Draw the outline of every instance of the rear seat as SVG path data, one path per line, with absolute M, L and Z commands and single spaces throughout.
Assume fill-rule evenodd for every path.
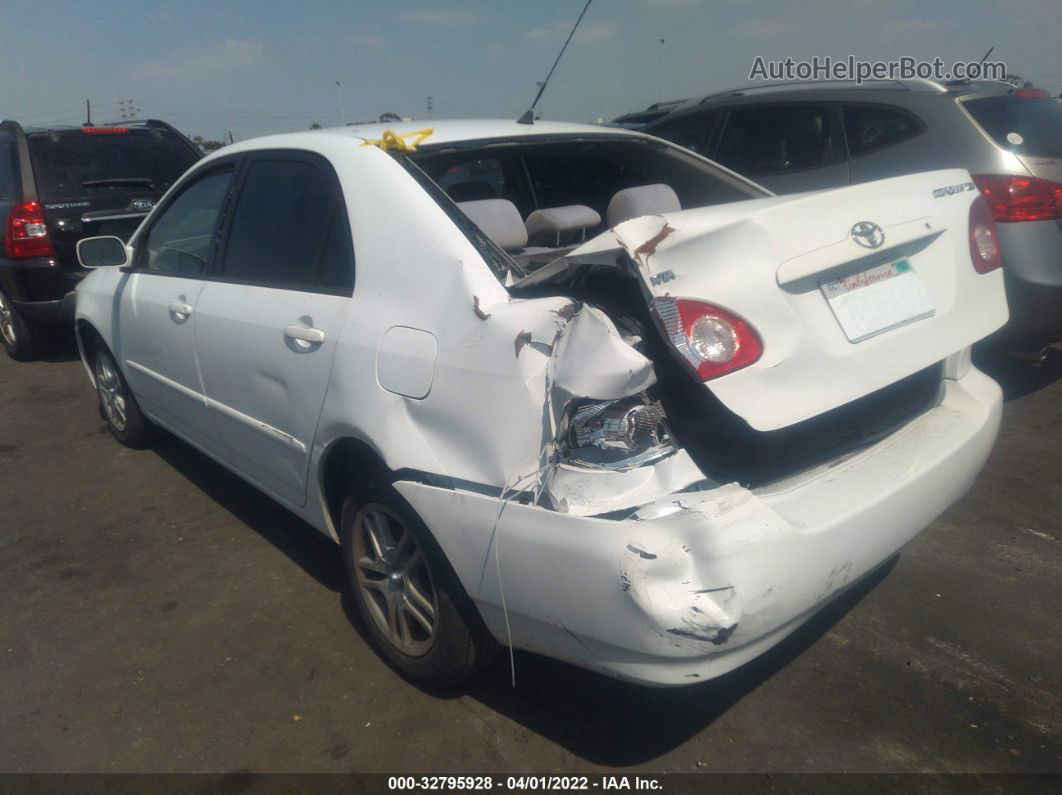
M 587 205 L 571 205 L 537 209 L 524 222 L 515 204 L 507 199 L 486 198 L 457 202 L 457 206 L 489 237 L 528 270 L 532 270 L 568 253 L 586 239 L 587 230 L 595 229 L 602 223 L 600 214 Z M 682 209 L 674 189 L 664 183 L 658 183 L 624 189 L 614 195 L 607 208 L 607 218 L 610 228 L 632 218 Z
M 609 228 L 628 220 L 645 215 L 649 215 L 680 210 L 681 206 L 676 193 L 669 185 L 661 183 L 629 188 L 617 192 L 610 201 L 606 213 Z
M 580 205 L 536 210 L 529 216 L 526 226 L 513 202 L 503 199 L 484 199 L 471 201 L 457 202 L 457 206 L 489 237 L 529 271 L 566 254 L 575 244 L 563 245 L 565 239 L 601 224 L 600 215 L 590 208 Z M 529 234 L 534 236 L 535 242 L 555 243 L 559 241 L 562 245 L 548 245 L 528 246 Z
M 587 229 L 592 229 L 601 224 L 601 217 L 598 212 L 585 205 L 570 205 L 566 206 L 539 209 L 532 212 L 524 222 L 529 242 L 541 245 L 558 247 L 584 242 Z
M 523 221 L 517 208 L 512 202 L 505 199 L 483 199 L 470 201 L 457 202 L 457 206 L 489 237 L 499 246 L 509 253 L 518 253 L 524 250 L 528 242 L 527 233 Z

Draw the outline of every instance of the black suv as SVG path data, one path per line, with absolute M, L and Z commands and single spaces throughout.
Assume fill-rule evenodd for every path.
M 175 128 L 159 120 L 125 122 L 121 126 L 24 128 L 17 121 L 0 121 L 0 221 L 3 225 L 3 245 L 0 251 L 0 338 L 7 353 L 15 359 L 28 360 L 40 352 L 48 323 L 72 318 L 73 290 L 85 272 L 77 261 L 76 244 L 80 239 L 98 235 L 114 235 L 126 240 L 163 194 L 203 153 Z

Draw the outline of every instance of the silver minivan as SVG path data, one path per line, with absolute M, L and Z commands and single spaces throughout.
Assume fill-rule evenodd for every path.
M 820 190 L 906 174 L 953 167 L 965 168 L 987 201 L 998 224 L 1011 319 L 999 335 L 1011 341 L 1041 343 L 1062 338 L 1062 102 L 1041 89 L 1016 87 L 1005 83 L 943 83 L 916 80 L 862 83 L 810 82 L 756 86 L 721 92 L 684 102 L 646 126 L 644 131 L 685 146 L 781 194 Z

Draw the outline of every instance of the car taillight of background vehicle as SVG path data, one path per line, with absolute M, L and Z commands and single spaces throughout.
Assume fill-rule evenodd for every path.
M 763 351 L 763 344 L 758 334 L 749 323 L 732 313 L 712 304 L 688 299 L 666 297 L 653 299 L 652 308 L 668 339 L 699 380 L 706 381 L 748 366 L 759 359 Z
M 54 256 L 55 252 L 48 235 L 44 217 L 40 204 L 34 201 L 15 204 L 9 212 L 6 224 L 4 241 L 7 256 L 12 259 Z
M 978 197 L 971 203 L 969 218 L 969 240 L 972 263 L 976 271 L 980 273 L 987 273 L 1001 266 L 1001 258 L 996 225 L 988 205 L 983 197 Z
M 1043 89 L 1031 88 L 1024 88 L 1016 90 L 1013 95 L 1016 97 L 1030 99 L 1050 98 L 1051 94 L 1047 91 Z
M 1014 222 L 1056 220 L 1062 218 L 1062 184 L 1033 177 L 1006 175 L 974 175 L 973 179 L 987 202 L 994 219 L 999 222 Z

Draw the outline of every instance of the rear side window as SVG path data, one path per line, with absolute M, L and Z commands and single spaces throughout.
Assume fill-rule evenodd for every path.
M 791 171 L 828 165 L 835 161 L 835 139 L 828 106 L 804 105 L 783 106 L 739 107 L 731 110 L 715 157 L 716 161 L 744 175 L 753 176 Z
M 669 140 L 688 149 L 704 154 L 706 146 L 719 115 L 718 111 L 703 112 L 687 114 L 673 120 L 668 120 L 646 131 L 651 134 Z
M 194 150 L 172 133 L 161 130 L 138 130 L 125 133 L 88 133 L 79 131 L 68 133 L 30 136 L 28 143 L 39 196 L 48 200 L 90 197 L 109 191 L 122 190 L 163 194 L 199 157 Z
M 876 106 L 847 105 L 843 110 L 845 131 L 850 155 L 856 156 L 878 150 L 911 138 L 921 132 L 923 126 L 912 116 L 892 108 Z
M 233 177 L 233 170 L 229 169 L 209 174 L 190 183 L 164 210 L 148 231 L 146 244 L 141 249 L 147 253 L 143 265 L 148 271 L 192 275 L 203 275 L 208 271 L 221 211 Z
M 17 171 L 17 163 L 15 153 L 15 144 L 14 137 L 9 133 L 0 132 L 0 201 L 15 201 L 17 193 L 16 177 Z
M 348 291 L 353 282 L 353 267 L 347 226 L 340 210 L 342 206 L 333 178 L 322 166 L 300 159 L 255 159 L 250 162 L 233 213 L 222 271 L 224 279 L 283 287 L 314 289 L 322 287 Z
M 1002 95 L 964 101 L 963 105 L 987 133 L 1001 146 L 1017 154 L 1046 157 L 1062 157 L 1062 99 L 1022 97 L 1011 95 Z

